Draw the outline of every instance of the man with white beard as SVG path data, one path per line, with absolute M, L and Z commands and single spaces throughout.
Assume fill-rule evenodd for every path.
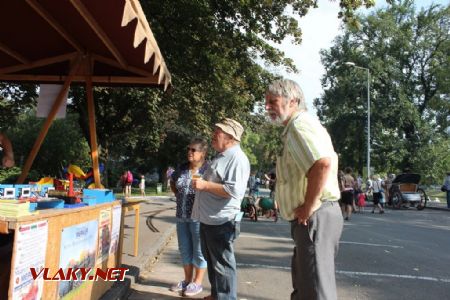
M 275 192 L 275 198 L 279 205 L 281 216 L 291 222 L 291 235 L 295 243 L 294 251 L 292 259 L 292 269 L 293 291 L 290 299 L 337 299 L 335 276 L 335 265 L 334 261 L 343 227 L 343 221 L 338 202 L 340 195 L 337 178 L 338 160 L 328 133 L 318 120 L 308 115 L 302 90 L 298 84 L 291 80 L 285 80 L 274 81 L 266 90 L 266 100 L 265 107 L 271 120 L 285 127 L 282 135 L 283 147 L 281 155 L 277 157 L 276 170 L 277 186 Z

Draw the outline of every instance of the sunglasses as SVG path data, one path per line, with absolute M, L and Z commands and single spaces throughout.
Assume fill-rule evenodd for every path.
M 201 150 L 194 148 L 187 147 L 187 151 L 190 152 L 194 152 L 192 153 L 199 152 L 203 152 Z

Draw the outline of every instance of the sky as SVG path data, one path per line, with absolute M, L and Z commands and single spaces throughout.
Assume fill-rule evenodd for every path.
M 303 18 L 299 19 L 299 25 L 303 32 L 302 37 L 303 40 L 301 45 L 293 45 L 290 40 L 286 40 L 280 45 L 275 46 L 285 52 L 286 57 L 293 59 L 294 63 L 300 72 L 296 74 L 290 74 L 280 70 L 276 71 L 280 74 L 299 83 L 303 90 L 309 111 L 315 113 L 313 106 L 313 100 L 321 96 L 322 90 L 320 80 L 324 73 L 324 69 L 320 61 L 319 50 L 330 48 L 335 37 L 342 32 L 342 21 L 338 19 L 339 5 L 339 1 L 319 0 L 317 9 L 313 9 Z M 416 7 L 428 7 L 430 4 L 435 3 L 444 5 L 448 4 L 448 0 L 415 0 Z M 376 0 L 376 9 L 386 6 L 386 2 L 382 1 Z M 373 10 L 360 9 L 359 12 L 364 13 L 369 13 Z

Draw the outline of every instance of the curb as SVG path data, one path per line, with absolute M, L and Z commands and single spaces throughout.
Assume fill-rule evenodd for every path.
M 176 231 L 176 225 L 172 224 L 156 242 L 153 246 L 149 249 L 148 254 L 144 254 L 143 258 L 139 261 L 139 265 L 137 267 L 141 270 L 145 269 L 145 268 L 153 263 L 154 259 L 160 255 L 164 250 L 166 246 L 169 242 Z
M 450 211 L 450 208 L 444 207 L 427 207 L 429 206 L 425 207 L 425 209 L 439 210 L 444 211 Z
M 444 206 L 441 207 L 437 206 L 428 206 L 428 205 L 424 208 L 427 209 L 437 210 L 446 211 L 450 211 L 450 208 L 448 208 Z M 366 206 L 364 207 L 373 207 L 373 203 L 366 203 Z M 393 209 L 391 208 L 387 207 L 390 209 Z M 385 209 L 387 208 L 386 206 Z
M 144 270 L 147 266 L 151 265 L 154 261 L 164 250 L 166 246 L 172 237 L 175 233 L 176 229 L 176 225 L 172 224 L 164 233 L 154 244 L 143 256 L 139 261 L 138 266 L 123 265 L 122 263 L 122 267 L 129 267 L 129 274 L 127 274 L 125 280 L 121 282 L 115 282 L 113 286 L 99 299 L 101 300 L 126 300 L 130 293 L 130 288 L 132 284 L 136 283 L 139 279 L 140 270 Z

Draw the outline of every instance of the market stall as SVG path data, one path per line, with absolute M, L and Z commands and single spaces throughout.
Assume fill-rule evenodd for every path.
M 68 275 L 68 269 L 80 268 L 93 270 L 88 276 L 94 276 L 97 268 L 104 270 L 117 267 L 118 248 L 120 236 L 121 204 L 118 200 L 112 202 L 72 209 L 51 209 L 39 211 L 39 213 L 20 217 L 8 217 L 0 216 L 0 233 L 7 234 L 14 232 L 14 247 L 11 253 L 10 264 L 2 264 L 3 268 L 11 268 L 7 270 L 0 270 L 2 274 L 10 272 L 9 288 L 8 299 L 57 299 L 74 297 L 78 299 L 98 299 L 115 282 L 102 280 L 82 280 L 80 271 L 76 276 Z M 35 279 L 30 268 L 34 268 L 36 273 L 42 275 Z M 7 294 L 3 290 L 2 295 Z
M 119 86 L 153 86 L 166 90 L 171 84 L 171 78 L 138 0 L 75 0 L 65 1 L 43 0 L 0 1 L 0 81 L 59 84 L 60 88 L 30 153 L 27 158 L 17 183 L 21 184 L 25 180 L 42 143 L 59 109 L 65 100 L 71 84 L 85 84 L 89 121 L 90 142 L 94 182 L 97 189 L 101 187 L 95 121 L 95 109 L 93 91 L 94 85 Z M 10 258 L 2 254 L 0 269 L 1 276 L 10 276 L 8 298 L 23 299 L 27 293 L 42 292 L 42 299 L 58 299 L 76 291 L 77 299 L 98 299 L 113 282 L 107 281 L 89 281 L 85 284 L 71 281 L 69 285 L 57 281 L 29 280 L 30 273 L 15 276 L 22 270 L 34 266 L 49 268 L 50 273 L 67 266 L 80 264 L 105 268 L 118 266 L 117 247 L 112 247 L 111 240 L 117 229 L 117 217 L 122 210 L 120 202 L 114 201 L 79 208 L 43 210 L 28 216 L 18 216 L 0 217 L 0 238 L 12 241 L 13 247 Z M 72 241 L 77 237 L 77 232 L 85 237 L 85 249 L 79 250 Z M 106 245 L 103 238 L 106 234 L 110 235 L 110 244 Z M 66 261 L 66 250 L 71 254 L 72 260 Z M 11 270 L 11 275 L 5 275 L 5 268 Z M 0 247 L 0 254 L 9 252 Z M 122 238 L 119 231 L 118 241 Z

